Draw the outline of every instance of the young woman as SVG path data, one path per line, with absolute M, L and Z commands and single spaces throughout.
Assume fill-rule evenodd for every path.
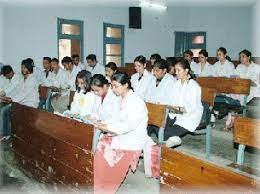
M 176 77 L 175 69 L 176 59 L 173 57 L 168 57 L 166 61 L 167 61 L 168 71 L 167 72 L 173 76 L 175 79 Z
M 197 74 L 195 73 L 198 72 L 199 67 L 198 65 L 193 59 L 194 54 L 193 53 L 191 50 L 186 50 L 183 54 L 183 58 L 187 60 L 189 62 L 191 69 L 193 72 L 193 74 Z
M 224 47 L 220 47 L 217 51 L 217 55 L 218 61 L 212 66 L 213 72 L 214 75 L 212 76 L 219 77 L 230 77 L 234 75 L 234 73 L 235 67 L 233 63 L 228 60 L 230 58 L 227 55 L 227 51 Z
M 154 66 L 153 67 L 153 71 L 154 77 L 150 84 L 150 87 L 145 98 L 145 100 L 149 102 L 163 104 L 168 105 L 171 101 L 171 96 L 168 95 L 169 93 L 173 88 L 173 86 L 176 81 L 176 80 L 173 76 L 168 73 L 167 72 L 167 62 L 163 59 L 160 60 L 155 62 Z
M 157 53 L 155 53 L 151 55 L 150 57 L 150 61 L 152 68 L 153 66 L 154 65 L 156 61 L 161 60 L 161 56 Z
M 86 116 L 86 115 L 90 115 L 93 113 L 94 109 L 95 102 L 96 98 L 93 92 L 91 92 L 90 81 L 91 83 L 91 73 L 85 70 L 83 70 L 79 72 L 76 77 L 76 91 L 74 96 L 73 101 L 71 104 L 71 108 L 69 112 L 65 111 L 71 116 L 75 118 L 82 118 Z
M 117 73 L 117 67 L 115 63 L 113 62 L 109 62 L 105 67 L 105 72 L 106 78 L 109 82 L 110 84 L 112 76 L 116 71 Z
M 204 49 L 202 49 L 199 53 L 198 59 L 199 63 L 197 64 L 197 68 L 193 68 L 193 70 L 191 66 L 191 68 L 194 73 L 197 77 L 202 77 L 213 76 L 213 74 L 212 65 L 208 63 L 207 58 L 208 60 L 208 52 Z
M 248 99 L 248 101 L 255 97 L 259 97 L 260 95 L 260 88 L 259 90 L 260 84 L 260 65 L 256 64 L 252 61 L 252 55 L 250 51 L 246 50 L 242 50 L 239 54 L 239 56 L 241 64 L 238 65 L 235 71 L 235 73 L 238 77 L 242 78 L 249 79 L 251 80 L 251 84 L 250 93 Z
M 146 96 L 150 86 L 150 84 L 154 78 L 152 74 L 144 68 L 146 68 L 146 59 L 144 56 L 140 55 L 141 56 L 137 56 L 134 61 L 134 66 L 137 73 L 133 74 L 131 77 L 131 84 L 133 88 L 134 92 L 142 98 L 145 99 L 145 95 Z
M 135 170 L 142 150 L 144 146 L 147 136 L 146 130 L 148 119 L 148 115 L 146 106 L 143 100 L 134 93 L 131 89 L 131 83 L 128 75 L 124 73 L 117 73 L 112 76 L 112 89 L 115 94 L 120 97 L 120 111 L 117 118 L 112 121 L 108 121 L 104 123 L 95 121 L 94 126 L 103 132 L 103 136 L 100 138 L 94 158 L 94 192 L 101 193 L 115 193 L 125 178 L 130 167 Z
M 170 104 L 172 108 L 172 112 L 169 115 L 166 125 L 164 135 L 164 139 L 166 142 L 166 146 L 171 147 L 181 144 L 181 139 L 179 138 L 190 132 L 195 131 L 200 122 L 203 113 L 203 109 L 201 101 L 201 88 L 193 78 L 191 72 L 190 66 L 187 60 L 182 59 L 176 63 L 175 67 L 178 80 L 174 86 L 174 88 L 172 91 Z

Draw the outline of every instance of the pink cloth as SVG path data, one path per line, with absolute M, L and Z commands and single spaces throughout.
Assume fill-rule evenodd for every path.
M 115 193 L 125 178 L 130 166 L 132 171 L 135 171 L 142 151 L 137 151 L 117 150 L 111 149 L 111 145 L 112 137 L 105 134 L 100 140 L 97 147 L 94 158 L 94 193 L 96 194 L 111 193 Z

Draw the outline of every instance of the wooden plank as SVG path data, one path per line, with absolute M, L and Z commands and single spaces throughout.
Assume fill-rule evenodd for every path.
M 201 89 L 201 97 L 202 101 L 207 103 L 210 104 L 208 105 L 212 107 L 214 106 L 214 102 L 216 94 L 217 91 L 213 88 L 209 88 L 203 87 Z
M 165 125 L 166 110 L 166 106 L 164 105 L 155 104 L 151 103 L 146 103 L 146 106 L 148 110 L 148 124 L 150 125 L 154 125 L 158 127 L 164 127 Z
M 234 142 L 245 145 L 250 146 L 257 148 L 260 148 L 260 139 L 257 137 L 260 137 L 260 121 L 259 119 L 255 119 L 242 117 L 235 117 L 234 122 L 234 130 L 233 134 Z
M 213 88 L 217 90 L 218 93 L 225 93 L 230 94 L 228 93 L 237 94 L 244 94 L 248 95 L 250 91 L 250 87 L 251 81 L 248 79 L 234 78 L 216 77 L 198 77 L 197 80 L 201 87 Z
M 161 184 L 165 184 L 173 187 L 179 189 L 216 189 L 232 188 L 243 189 L 256 190 L 256 181 L 252 178 L 246 176 L 233 171 L 230 169 L 218 166 L 213 164 L 191 156 L 186 155 L 173 149 L 168 148 L 163 145 L 161 156 Z

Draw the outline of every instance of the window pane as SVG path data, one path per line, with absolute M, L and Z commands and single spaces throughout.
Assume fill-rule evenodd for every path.
M 117 38 L 121 38 L 121 30 L 122 29 L 118 28 L 107 27 L 106 30 L 107 28 L 106 37 Z
M 193 36 L 192 39 L 192 44 L 204 44 L 204 36 Z
M 106 56 L 106 63 L 111 62 L 117 63 L 116 64 L 117 66 L 121 66 L 121 56 Z
M 121 55 L 121 45 L 119 44 L 106 44 L 106 54 L 109 55 Z
M 80 41 L 79 40 L 71 39 L 60 39 L 59 42 L 59 57 L 60 63 L 63 58 L 63 57 L 67 56 L 71 57 L 74 54 L 78 54 L 80 57 L 81 55 Z
M 62 34 L 75 35 L 80 35 L 80 26 L 76 25 L 68 24 L 62 24 Z
M 193 51 L 193 56 L 196 57 L 198 57 L 199 53 L 201 50 L 202 49 L 191 49 L 192 53 Z

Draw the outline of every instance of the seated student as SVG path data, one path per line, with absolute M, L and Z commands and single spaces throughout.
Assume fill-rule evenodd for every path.
M 72 102 L 70 111 L 65 111 L 71 118 L 71 116 L 75 118 L 82 118 L 93 113 L 94 110 L 95 100 L 96 99 L 94 94 L 91 90 L 90 84 L 91 80 L 91 73 L 85 70 L 81 70 L 77 75 L 76 80 L 76 87 L 77 91 L 76 91 Z
M 167 60 L 168 71 L 167 72 L 173 76 L 175 78 L 176 77 L 175 68 L 176 61 L 174 57 L 167 57 L 167 58 L 166 62 Z
M 59 64 L 59 60 L 57 58 L 53 58 L 51 61 L 51 65 L 52 71 L 53 76 L 52 87 L 59 89 L 65 89 L 69 87 L 67 83 L 68 72 L 67 72 L 63 69 L 61 68 Z
M 5 88 L 7 83 L 8 83 L 8 80 L 3 76 L 2 71 L 2 67 L 5 65 L 2 63 L 0 63 L 0 91 L 4 89 Z
M 218 61 L 212 66 L 213 76 L 216 77 L 230 77 L 235 74 L 234 73 L 235 67 L 233 63 L 228 60 L 228 58 L 230 59 L 227 55 L 227 51 L 224 47 L 220 47 L 217 51 L 217 57 L 219 61 Z
M 6 84 L 5 88 L 2 89 L 2 91 L 0 87 L 0 96 L 6 96 L 12 98 L 16 95 L 17 91 L 20 89 L 20 85 L 22 77 L 20 74 L 15 74 L 11 66 L 10 65 L 6 65 L 4 66 L 3 66 L 2 70 L 3 76 L 9 81 Z
M 193 70 L 195 75 L 198 77 L 204 77 L 211 76 L 213 75 L 212 66 L 212 65 L 207 62 L 208 56 L 208 52 L 204 49 L 202 49 L 199 53 L 198 59 L 199 63 L 197 64 L 197 68 L 191 69 Z
M 50 87 L 48 86 L 52 86 L 53 76 L 52 78 L 53 74 L 50 72 L 52 71 L 51 68 L 51 58 L 49 57 L 43 57 L 43 63 L 42 61 L 43 66 L 43 70 L 44 68 L 42 75 L 43 73 L 42 81 L 41 79 L 40 85 Z
M 139 159 L 147 137 L 146 130 L 148 119 L 148 114 L 146 106 L 143 100 L 134 93 L 131 89 L 130 77 L 125 73 L 115 73 L 112 77 L 112 89 L 115 94 L 120 97 L 120 111 L 117 118 L 104 123 L 95 121 L 94 126 L 99 129 L 104 133 L 100 139 L 94 157 L 94 192 L 101 193 L 115 193 L 125 178 L 130 167 L 132 171 L 136 170 Z
M 86 69 L 85 65 L 81 63 L 80 58 L 78 54 L 74 54 L 72 55 L 72 59 L 74 66 L 75 66 L 79 67 L 81 70 L 85 70 Z
M 39 103 L 39 93 L 38 91 L 39 85 L 34 75 L 33 74 L 33 63 L 29 60 L 27 59 L 22 61 L 21 68 L 23 79 L 21 80 L 21 84 L 19 90 L 18 89 L 16 95 L 11 98 L 9 97 L 5 97 L 1 98 L 1 101 L 7 103 L 16 102 L 20 104 L 32 107 L 37 108 Z M 11 131 L 10 130 L 10 118 L 11 104 L 9 104 L 1 109 L 0 114 L 0 132 L 3 136 L 10 135 Z
M 107 79 L 109 83 L 111 83 L 111 79 L 113 74 L 117 72 L 117 67 L 115 63 L 113 62 L 109 62 L 105 67 L 105 71 L 106 79 Z
M 149 102 L 162 104 L 167 105 L 171 102 L 171 96 L 168 95 L 171 90 L 173 89 L 173 85 L 175 84 L 176 80 L 173 76 L 167 73 L 167 62 L 163 59 L 156 61 L 153 67 L 153 70 L 154 78 L 151 82 L 150 84 L 151 86 L 149 89 L 145 98 L 145 100 Z
M 71 58 L 66 56 L 62 60 L 62 64 L 64 67 L 67 73 L 65 74 L 67 75 L 66 80 L 66 86 L 67 86 L 65 90 L 62 90 L 60 95 L 54 98 L 53 97 L 51 102 L 54 109 L 54 111 L 56 111 L 60 113 L 63 113 L 66 109 L 67 111 L 67 107 L 69 104 L 69 99 L 70 91 L 74 91 L 76 90 L 76 86 L 75 84 L 77 75 L 80 70 L 80 69 L 74 66 Z
M 151 85 L 150 85 L 152 81 L 154 78 L 152 74 L 148 71 L 146 69 L 146 59 L 144 56 L 140 55 L 141 56 L 137 56 L 134 61 L 134 66 L 137 73 L 133 74 L 131 77 L 131 84 L 133 88 L 134 92 L 142 98 L 145 99 Z
M 86 58 L 87 62 L 86 69 L 87 70 L 90 72 L 91 72 L 92 75 L 96 74 L 100 74 L 105 75 L 105 67 L 97 62 L 96 55 L 92 54 L 88 55 Z
M 201 89 L 197 82 L 192 78 L 194 78 L 191 72 L 190 66 L 187 60 L 182 59 L 177 62 L 175 67 L 178 80 L 174 86 L 174 89 L 170 91 L 171 100 L 170 104 L 173 110 L 169 115 L 166 125 L 164 133 L 164 139 L 166 142 L 166 146 L 171 147 L 181 144 L 181 140 L 180 137 L 182 137 L 188 133 L 194 132 L 200 123 L 203 112 L 203 107 L 201 101 Z
M 29 61 L 29 62 L 33 64 L 33 72 L 34 76 L 37 80 L 39 84 L 41 83 L 44 78 L 44 74 L 42 68 L 39 67 L 35 65 L 34 60 L 31 58 L 29 58 L 25 59 Z
M 186 50 L 183 54 L 183 58 L 187 60 L 189 62 L 191 69 L 195 75 L 195 72 L 198 72 L 198 68 L 199 68 L 198 64 L 193 60 L 193 55 L 194 55 L 192 51 L 190 50 Z
M 240 63 L 235 70 L 235 75 L 239 76 L 238 77 L 251 80 L 251 85 L 250 92 L 249 96 L 247 100 L 249 101 L 253 98 L 256 97 L 260 97 L 260 89 L 259 91 L 260 85 L 260 66 L 252 61 L 252 55 L 250 51 L 246 50 L 243 50 L 239 53 Z
M 150 60 L 152 68 L 153 68 L 153 64 L 154 65 L 156 61 L 161 60 L 161 56 L 157 53 L 155 53 L 150 56 Z

